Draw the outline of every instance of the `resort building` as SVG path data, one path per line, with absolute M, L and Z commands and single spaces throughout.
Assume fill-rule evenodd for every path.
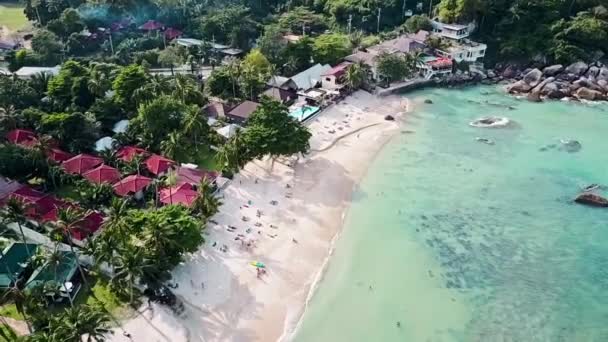
M 33 244 L 27 244 L 14 242 L 4 249 L 4 250 L 0 256 L 0 289 L 6 289 L 12 287 L 17 282 L 27 275 L 25 275 L 27 268 L 31 265 L 32 257 L 36 254 L 39 245 Z
M 29 79 L 35 75 L 43 73 L 49 76 L 55 76 L 59 74 L 60 66 L 50 67 L 39 67 L 23 66 L 13 74 L 19 78 L 25 79 Z
M 159 155 L 153 154 L 144 162 L 147 168 L 152 174 L 156 176 L 160 176 L 166 174 L 169 170 L 175 163 L 174 161 Z
M 130 175 L 119 181 L 113 185 L 114 192 L 119 196 L 123 197 L 130 196 L 134 196 L 135 199 L 140 200 L 144 197 L 143 191 L 152 183 L 152 179 L 150 178 L 139 175 Z
M 218 101 L 212 101 L 202 108 L 202 113 L 208 118 L 217 119 L 221 118 L 225 118 L 227 113 L 233 108 L 225 103 Z
M 35 270 L 27 281 L 26 289 L 32 289 L 38 286 L 42 285 L 46 286 L 50 284 L 56 284 L 56 291 L 46 291 L 47 295 L 55 302 L 61 302 L 66 299 L 73 300 L 76 296 L 81 288 L 81 278 L 78 271 L 78 260 L 76 255 L 68 251 L 59 251 L 60 256 L 59 261 L 52 264 L 50 260 Z
M 293 104 L 297 100 L 298 96 L 296 92 L 292 90 L 279 88 L 275 87 L 271 87 L 262 93 L 262 95 L 267 96 L 284 104 L 289 105 Z
M 267 86 L 272 87 L 288 90 L 298 91 L 298 85 L 290 78 L 285 77 L 281 76 L 272 76 L 268 82 L 266 84 Z
M 180 204 L 189 207 L 192 205 L 198 196 L 198 192 L 193 189 L 189 183 L 183 183 L 173 187 L 166 188 L 159 191 L 159 201 L 166 205 Z
M 86 154 L 80 154 L 67 160 L 62 163 L 62 168 L 68 173 L 73 174 L 77 174 L 81 175 L 86 172 L 102 164 L 104 159 Z
M 435 34 L 447 40 L 448 44 L 448 47 L 441 49 L 436 49 L 437 54 L 443 57 L 454 60 L 458 63 L 463 61 L 473 63 L 482 61 L 487 49 L 487 45 L 485 44 L 472 41 L 468 38 L 474 27 L 473 25 L 446 24 L 435 21 L 433 23 Z
M 56 163 L 61 163 L 73 157 L 73 155 L 57 148 L 52 148 L 47 151 L 46 155 L 48 159 Z
M 240 125 L 244 125 L 247 121 L 251 115 L 260 105 L 259 103 L 247 100 L 238 105 L 228 112 L 225 116 L 232 122 Z
M 227 140 L 231 138 L 235 135 L 238 130 L 242 129 L 242 127 L 238 125 L 234 124 L 229 124 L 225 126 L 217 129 L 216 128 L 216 132 Z
M 217 172 L 211 171 L 202 170 L 188 167 L 180 166 L 176 171 L 176 180 L 177 184 L 189 184 L 193 187 L 197 187 L 203 180 L 205 180 L 212 184 L 214 183 L 219 175 Z
M 291 77 L 291 80 L 296 84 L 298 91 L 306 91 L 319 85 L 322 79 L 322 75 L 332 69 L 331 65 L 326 64 L 324 65 L 320 64 L 316 64 L 308 69 Z
M 353 64 L 349 62 L 343 62 L 334 67 L 323 74 L 322 75 L 322 89 L 337 90 L 344 88 L 344 77 L 349 67 Z
M 4 177 L 0 176 L 0 201 L 1 201 L 15 191 L 22 187 L 22 185 L 21 184 L 17 182 Z
M 83 177 L 93 183 L 100 184 L 106 183 L 109 184 L 113 184 L 119 180 L 121 176 L 120 172 L 117 169 L 104 164 L 101 165 L 82 174 Z
M 36 134 L 32 131 L 23 129 L 15 129 L 8 132 L 6 136 L 7 141 L 13 144 L 20 145 L 24 147 L 31 147 L 37 143 L 37 138 Z

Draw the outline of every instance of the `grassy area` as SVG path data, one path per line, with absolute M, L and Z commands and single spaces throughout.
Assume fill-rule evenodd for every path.
M 55 190 L 54 192 L 57 197 L 65 199 L 70 199 L 74 201 L 79 201 L 80 197 L 77 191 L 77 187 L 74 185 L 64 185 Z
M 83 286 L 83 287 L 76 298 L 74 305 L 80 304 L 97 305 L 101 302 L 105 309 L 111 313 L 114 317 L 121 317 L 126 315 L 130 311 L 128 304 L 123 301 L 110 291 L 109 287 L 109 283 L 107 279 L 100 277 L 95 277 L 90 275 L 88 279 L 91 286 L 91 290 Z
M 4 2 L 0 4 L 0 26 L 7 26 L 11 30 L 17 30 L 22 28 L 26 26 L 28 22 L 27 18 L 23 12 L 23 7 L 20 3 L 14 2 Z
M 216 155 L 215 151 L 207 149 L 202 149 L 196 152 L 198 152 L 195 163 L 201 168 L 209 170 L 219 170 L 219 166 L 216 161 L 215 157 Z
M 11 303 L 0 306 L 0 316 L 12 318 L 18 320 L 24 320 L 23 316 L 18 312 L 15 304 Z

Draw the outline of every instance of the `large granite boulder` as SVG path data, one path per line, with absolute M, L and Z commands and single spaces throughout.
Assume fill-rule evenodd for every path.
M 545 96 L 551 99 L 559 99 L 565 97 L 568 91 L 564 91 L 557 82 L 551 82 L 549 83 L 548 83 L 542 88 L 541 93 L 542 96 Z
M 559 74 L 556 77 L 556 79 L 561 80 L 559 81 L 571 82 L 575 81 L 579 79 L 579 76 L 571 73 L 569 73 L 564 72 Z
M 595 79 L 598 75 L 601 69 L 595 66 L 591 66 L 587 71 L 585 74 L 586 77 L 590 79 Z
M 560 73 L 564 70 L 564 66 L 560 64 L 556 64 L 558 65 L 553 65 L 545 67 L 543 70 L 543 75 L 546 76 L 554 76 Z
M 548 77 L 548 78 L 539 83 L 538 85 L 531 90 L 527 97 L 528 100 L 534 102 L 540 102 L 541 100 L 541 92 L 546 85 L 556 80 L 555 79 L 554 77 Z
M 502 77 L 507 78 L 514 78 L 517 76 L 518 72 L 517 68 L 516 67 L 512 65 L 508 65 L 503 71 L 502 73 Z
M 597 76 L 596 77 L 597 80 L 604 80 L 608 81 L 608 68 L 604 67 L 601 67 Z
M 598 207 L 608 207 L 608 199 L 605 198 L 596 194 L 586 192 L 577 196 L 574 200 L 576 202 L 582 204 Z
M 525 93 L 532 89 L 532 86 L 531 86 L 523 80 L 521 80 L 512 84 L 507 87 L 507 91 L 510 93 Z
M 589 68 L 587 64 L 581 61 L 580 61 L 569 65 L 565 70 L 566 73 L 570 73 L 579 76 L 584 74 L 588 69 Z
M 597 81 L 598 86 L 603 87 L 601 88 L 605 91 L 608 91 L 608 81 L 606 80 L 601 79 Z
M 488 68 L 487 73 L 488 78 L 495 78 L 497 76 L 495 72 L 491 69 L 489 69 Z
M 574 94 L 577 98 L 592 101 L 602 100 L 605 98 L 602 92 L 584 87 L 580 87 L 582 88 L 578 88 Z
M 525 82 L 532 87 L 534 87 L 539 84 L 542 78 L 542 73 L 543 72 L 538 69 L 532 69 L 524 75 L 523 80 Z
M 587 78 L 582 77 L 578 80 L 573 82 L 572 85 L 576 87 L 576 89 L 584 87 L 587 88 L 598 91 L 603 92 L 603 89 L 595 82 L 591 79 L 587 79 Z

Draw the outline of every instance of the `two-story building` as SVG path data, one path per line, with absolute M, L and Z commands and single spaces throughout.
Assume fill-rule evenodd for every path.
M 485 44 L 472 41 L 468 38 L 471 32 L 471 25 L 446 24 L 434 22 L 434 30 L 436 34 L 445 39 L 449 45 L 447 47 L 440 49 L 436 49 L 436 51 L 440 56 L 460 62 L 464 61 L 472 63 L 481 62 L 485 56 L 487 45 Z

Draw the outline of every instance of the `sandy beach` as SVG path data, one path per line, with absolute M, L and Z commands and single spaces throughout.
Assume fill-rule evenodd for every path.
M 407 109 L 407 100 L 399 97 L 379 98 L 361 91 L 326 109 L 307 124 L 313 135 L 311 142 L 311 153 L 304 158 L 278 161 L 272 166 L 269 160 L 250 162 L 221 194 L 223 205 L 206 230 L 206 243 L 173 272 L 173 282 L 179 285 L 174 291 L 185 306 L 184 312 L 176 313 L 166 307 L 144 304 L 140 309 L 140 315 L 124 323 L 123 327 L 132 337 L 125 337 L 119 328 L 109 340 L 116 342 L 197 341 L 289 341 L 305 308 L 313 286 L 320 278 L 331 251 L 334 239 L 339 235 L 345 213 L 349 206 L 352 191 L 384 144 L 399 131 L 399 118 Z M 265 263 L 267 273 L 258 275 L 252 261 Z M 398 119 L 395 123 L 383 119 L 388 113 Z

